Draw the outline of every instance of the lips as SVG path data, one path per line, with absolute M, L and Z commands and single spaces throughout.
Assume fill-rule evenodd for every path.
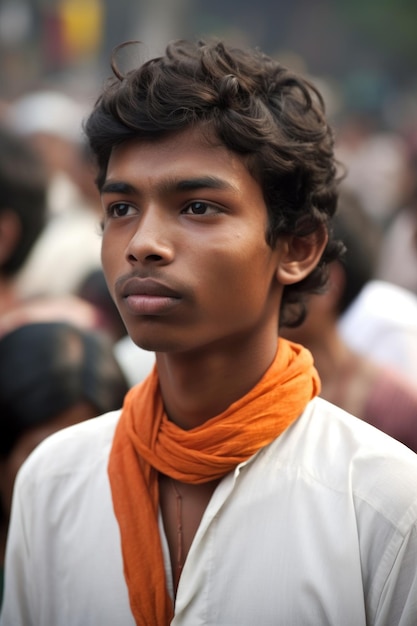
M 121 289 L 121 297 L 138 296 L 142 295 L 147 296 L 164 297 L 181 298 L 179 292 L 154 279 L 146 278 L 132 277 L 124 282 Z
M 121 284 L 120 294 L 123 304 L 129 313 L 135 315 L 162 315 L 168 312 L 180 302 L 182 296 L 178 291 L 154 279 L 145 278 L 131 277 Z

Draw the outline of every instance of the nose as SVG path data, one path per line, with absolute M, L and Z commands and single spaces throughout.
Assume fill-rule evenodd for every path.
M 161 264 L 161 265 L 170 263 L 174 257 L 174 248 L 168 220 L 161 215 L 157 209 L 150 209 L 143 213 L 137 225 L 137 227 L 126 248 L 126 257 L 129 262 L 134 265 L 138 263 L 144 264 L 153 263 Z

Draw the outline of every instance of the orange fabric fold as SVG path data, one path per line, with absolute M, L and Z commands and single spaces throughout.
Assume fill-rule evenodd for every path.
M 192 430 L 184 431 L 167 419 L 159 389 L 159 382 L 156 368 L 142 383 L 131 389 L 127 395 L 113 441 L 108 468 L 114 510 L 120 529 L 124 569 L 132 612 L 138 626 L 167 626 L 173 618 L 173 605 L 167 590 L 163 554 L 158 525 L 159 498 L 158 487 L 158 471 L 180 481 L 197 484 L 223 477 L 240 463 L 247 460 L 259 450 L 270 443 L 298 418 L 307 404 L 320 390 L 320 382 L 310 353 L 301 346 L 280 338 L 275 359 L 260 381 L 244 396 L 227 408 L 224 412 Z

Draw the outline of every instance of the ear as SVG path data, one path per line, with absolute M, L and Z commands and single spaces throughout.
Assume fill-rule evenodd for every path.
M 287 235 L 280 238 L 277 243 L 277 247 L 281 247 L 279 263 L 277 269 L 277 279 L 283 285 L 287 285 L 294 284 L 301 281 L 311 273 L 318 264 L 326 246 L 328 239 L 328 233 L 323 225 L 314 232 L 306 236 Z
M 16 247 L 21 236 L 22 227 L 21 222 L 17 214 L 10 209 L 5 209 L 0 211 L 0 268 L 4 265 L 11 256 Z

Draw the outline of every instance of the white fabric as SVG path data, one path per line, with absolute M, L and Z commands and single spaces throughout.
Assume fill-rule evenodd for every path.
M 401 287 L 383 281 L 373 280 L 367 284 L 341 318 L 339 322 L 339 329 L 344 340 L 355 350 L 384 365 L 389 366 L 407 377 L 415 387 L 417 383 L 417 295 Z
M 416 626 L 417 617 L 417 455 L 389 437 L 319 398 L 311 402 L 299 420 L 274 442 L 223 479 L 207 507 L 186 562 L 178 590 L 175 617 L 171 626 L 278 626 Z M 133 626 L 122 569 L 118 529 L 113 513 L 107 473 L 107 462 L 118 411 L 57 433 L 43 443 L 33 454 L 19 474 L 12 515 L 12 527 L 7 551 L 5 602 L 0 626 Z M 161 525 L 167 572 L 171 581 L 168 552 Z
M 82 126 L 87 110 L 82 104 L 65 93 L 49 90 L 41 90 L 27 93 L 13 102 L 6 112 L 6 122 L 16 132 L 25 136 L 40 133 L 55 135 L 71 142 L 83 142 Z

